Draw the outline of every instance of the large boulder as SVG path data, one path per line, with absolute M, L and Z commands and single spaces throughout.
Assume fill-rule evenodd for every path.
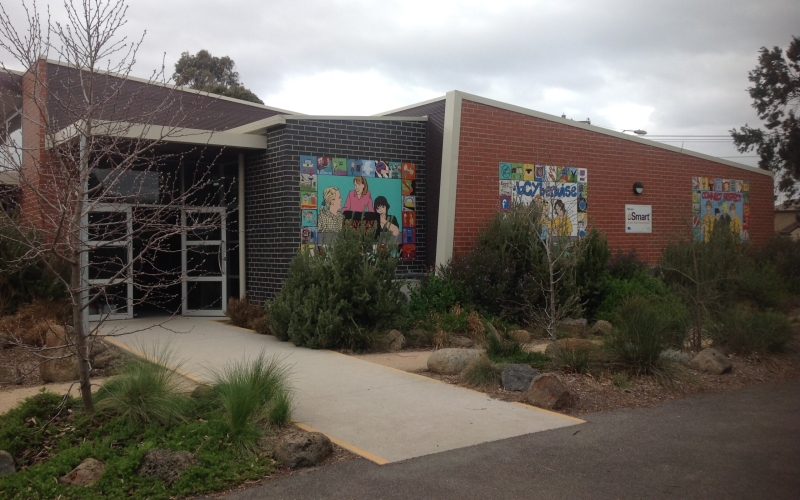
M 603 320 L 597 320 L 592 326 L 590 330 L 590 335 L 601 336 L 607 336 L 611 334 L 613 330 L 613 326 L 610 322 Z
M 550 410 L 556 410 L 566 408 L 573 404 L 573 400 L 569 392 L 564 384 L 556 375 L 547 373 L 537 376 L 531 383 L 525 395 L 525 400 L 530 404 L 534 406 Z
M 97 354 L 92 358 L 91 363 L 93 369 L 97 369 L 104 370 L 115 366 L 120 363 L 122 356 L 120 352 L 114 349 L 107 349 Z
M 293 431 L 281 436 L 275 445 L 274 452 L 274 457 L 285 465 L 291 468 L 295 468 L 315 466 L 331 454 L 333 450 L 331 440 L 323 434 L 316 432 Z
M 443 348 L 433 352 L 429 357 L 427 363 L 428 370 L 434 373 L 449 375 L 455 375 L 461 373 L 467 365 L 471 362 L 486 356 L 482 349 Z
M 560 337 L 568 337 L 579 338 L 585 336 L 587 328 L 587 319 L 563 319 L 556 324 L 556 329 Z
M 690 361 L 689 366 L 699 371 L 719 375 L 732 371 L 732 363 L 725 355 L 713 348 L 706 348 L 699 353 Z
M 523 344 L 527 343 L 531 341 L 531 334 L 526 330 L 518 329 L 520 330 L 512 330 L 507 333 L 507 337 L 515 341 Z
M 501 379 L 504 390 L 515 391 L 525 391 L 530 387 L 531 383 L 536 376 L 538 376 L 538 372 L 526 364 L 509 364 L 504 369 L 501 375 Z
M 13 458 L 11 454 L 4 450 L 0 450 L 0 477 L 1 477 L 15 473 L 15 467 Z
M 400 351 L 404 346 L 406 342 L 405 338 L 402 333 L 398 330 L 390 330 L 386 335 L 385 340 L 387 348 L 390 352 Z
M 59 483 L 77 486 L 87 486 L 92 484 L 99 480 L 104 470 L 104 464 L 93 458 L 86 458 L 76 467 L 72 471 L 58 479 Z
M 50 358 L 39 365 L 39 373 L 43 382 L 48 383 L 67 382 L 77 380 L 79 377 L 77 363 L 77 359 L 68 348 L 59 348 L 46 351 L 46 355 Z
M 583 349 L 584 350 L 595 350 L 599 348 L 598 345 L 589 340 L 568 338 L 569 339 L 560 339 L 553 343 L 551 342 L 545 349 L 545 353 L 552 357 L 556 356 L 557 352 L 572 352 Z
M 195 455 L 187 451 L 177 451 L 162 449 L 151 449 L 144 456 L 137 470 L 137 475 L 144 476 L 153 477 L 162 481 L 167 485 L 171 484 L 181 477 L 183 471 L 193 465 L 200 464 Z

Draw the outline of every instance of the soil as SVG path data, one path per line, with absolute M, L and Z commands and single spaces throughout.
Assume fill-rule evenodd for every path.
M 796 336 L 784 352 L 765 355 L 753 354 L 746 357 L 728 353 L 733 366 L 732 372 L 721 375 L 713 375 L 699 372 L 682 365 L 671 366 L 671 378 L 652 376 L 629 376 L 616 386 L 614 374 L 610 372 L 592 374 L 557 373 L 567 386 L 575 401 L 573 406 L 559 412 L 574 416 L 625 408 L 634 408 L 655 406 L 665 401 L 703 393 L 710 393 L 733 390 L 766 382 L 776 382 L 800 379 L 800 336 Z M 446 376 L 425 371 L 416 373 L 450 384 L 462 386 L 477 390 L 499 400 L 524 403 L 524 392 L 507 391 L 499 387 L 493 390 L 470 387 L 462 382 L 459 375 Z

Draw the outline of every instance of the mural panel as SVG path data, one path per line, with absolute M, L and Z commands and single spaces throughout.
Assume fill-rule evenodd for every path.
M 721 224 L 729 228 L 742 241 L 749 240 L 750 198 L 750 190 L 749 181 L 694 176 L 692 180 L 692 220 L 695 241 L 708 241 L 715 226 Z
M 301 243 L 303 250 L 315 254 L 323 247 L 334 242 L 343 225 L 347 223 L 371 228 L 377 226 L 378 233 L 397 244 L 402 259 L 416 259 L 416 166 L 409 162 L 307 156 L 303 155 L 299 160 L 300 168 Z
M 546 216 L 545 228 L 564 237 L 581 238 L 585 236 L 588 226 L 588 172 L 585 168 L 567 167 L 522 163 L 499 162 L 499 209 L 509 212 L 514 204 L 528 205 L 533 202 L 542 205 L 542 213 Z

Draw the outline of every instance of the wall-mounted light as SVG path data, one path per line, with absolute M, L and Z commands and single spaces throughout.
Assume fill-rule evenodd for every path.
M 633 191 L 635 195 L 640 195 L 642 194 L 644 190 L 644 186 L 642 182 L 636 181 L 633 186 Z
M 630 131 L 639 136 L 642 136 L 647 134 L 647 132 L 643 130 L 639 129 L 634 130 L 632 129 L 627 129 L 622 131 L 623 135 L 626 132 Z

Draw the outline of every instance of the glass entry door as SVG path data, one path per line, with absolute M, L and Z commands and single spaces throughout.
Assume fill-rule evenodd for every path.
M 224 316 L 227 302 L 226 249 L 225 207 L 203 207 L 181 210 L 182 266 L 183 275 L 182 280 L 182 314 L 189 316 Z

